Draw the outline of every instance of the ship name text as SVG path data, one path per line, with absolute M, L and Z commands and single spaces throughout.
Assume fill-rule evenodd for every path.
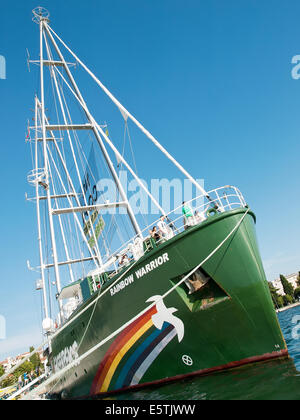
M 149 272 L 168 261 L 169 261 L 169 258 L 168 253 L 164 253 L 163 255 L 151 261 L 143 267 L 135 272 L 137 278 L 141 278 L 142 277 Z
M 138 279 L 142 277 L 153 270 L 154 269 L 155 269 L 170 260 L 169 259 L 168 253 L 164 253 L 141 268 L 136 271 L 135 274 L 136 278 Z M 112 296 L 125 288 L 134 282 L 134 278 L 133 274 L 129 276 L 122 280 L 114 286 L 110 288 L 110 292 L 111 296 Z

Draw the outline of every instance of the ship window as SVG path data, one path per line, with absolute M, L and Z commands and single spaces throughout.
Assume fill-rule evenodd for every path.
M 175 289 L 184 302 L 191 312 L 194 312 L 205 309 L 222 301 L 229 298 L 223 289 L 202 269 L 198 269 L 194 274 L 190 276 L 187 280 L 183 282 Z M 188 273 L 188 272 L 170 280 L 173 286 L 180 282 Z

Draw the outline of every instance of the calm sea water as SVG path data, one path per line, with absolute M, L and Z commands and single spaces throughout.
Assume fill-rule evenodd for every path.
M 223 400 L 242 399 L 259 400 L 261 399 L 300 400 L 300 338 L 296 339 L 292 338 L 292 329 L 296 326 L 292 322 L 292 318 L 296 315 L 300 315 L 300 306 L 299 306 L 278 314 L 279 321 L 288 347 L 289 353 L 291 358 L 287 360 L 281 360 L 266 362 L 229 371 L 182 381 L 159 387 L 121 394 L 108 399 L 119 400 Z

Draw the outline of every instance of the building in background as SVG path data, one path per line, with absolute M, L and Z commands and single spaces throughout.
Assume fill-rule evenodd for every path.
M 294 274 L 286 275 L 285 277 L 287 280 L 293 287 L 295 290 L 298 286 L 297 283 L 297 279 L 298 273 L 292 273 Z M 272 282 L 273 285 L 277 290 L 278 295 L 285 295 L 282 284 L 279 277 L 273 281 Z
M 19 355 L 15 357 L 9 357 L 2 361 L 0 361 L 0 365 L 4 367 L 5 372 L 8 371 L 18 363 L 24 358 L 26 358 L 29 354 L 29 352 L 25 352 L 25 353 Z M 43 354 L 43 351 L 41 350 L 37 352 L 39 355 L 41 361 L 45 366 L 46 358 Z

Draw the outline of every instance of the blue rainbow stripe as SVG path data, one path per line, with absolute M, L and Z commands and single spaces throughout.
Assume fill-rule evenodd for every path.
M 134 377 L 136 372 L 140 367 L 148 356 L 151 354 L 155 355 L 152 361 L 155 359 L 165 346 L 157 353 L 155 350 L 159 343 L 175 328 L 168 323 L 164 323 L 164 324 L 161 330 L 156 329 L 148 338 L 143 341 L 130 357 L 122 369 L 120 373 L 117 381 L 114 387 L 116 389 L 124 387 L 129 386 Z

